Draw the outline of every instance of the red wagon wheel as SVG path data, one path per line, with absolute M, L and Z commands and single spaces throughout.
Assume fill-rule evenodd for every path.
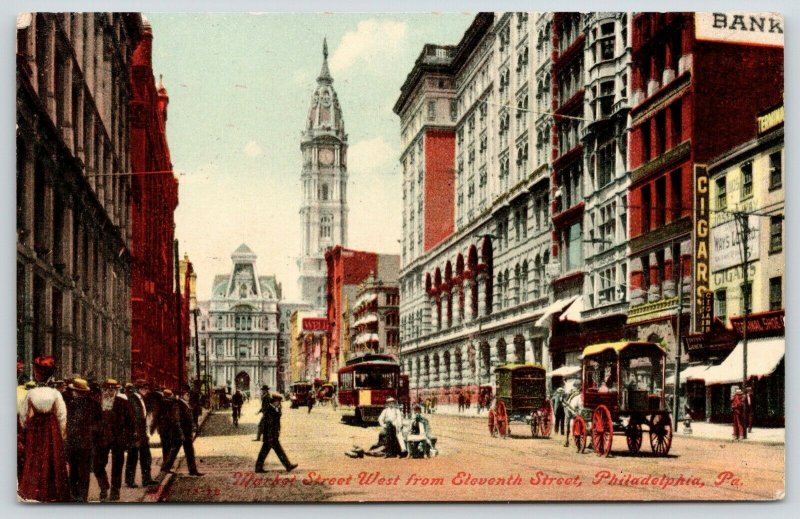
M 625 431 L 626 439 L 629 451 L 634 454 L 639 452 L 642 442 L 642 428 L 641 424 L 637 423 L 632 423 L 628 425 Z
M 573 419 L 572 433 L 578 454 L 585 451 L 587 440 L 587 428 L 586 423 L 583 417 L 578 415 Z
M 657 454 L 663 456 L 667 456 L 671 447 L 673 432 L 672 424 L 670 416 L 666 414 L 659 414 L 651 416 L 650 431 L 649 435 L 652 451 Z
M 599 456 L 604 457 L 608 455 L 611 449 L 613 438 L 613 425 L 610 412 L 606 406 L 600 405 L 595 410 L 592 417 L 592 440 L 595 453 Z
M 541 412 L 540 431 L 540 436 L 544 438 L 549 438 L 552 432 L 553 420 L 552 410 L 549 406 Z
M 501 399 L 496 406 L 496 414 L 497 430 L 499 435 L 505 439 L 508 435 L 508 426 L 509 422 L 505 404 Z
M 490 435 L 494 438 L 497 434 L 497 427 L 495 415 L 495 410 L 489 410 L 488 417 L 488 427 Z

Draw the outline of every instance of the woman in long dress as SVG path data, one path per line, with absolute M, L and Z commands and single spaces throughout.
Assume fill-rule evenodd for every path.
M 66 407 L 61 393 L 57 390 L 44 385 L 54 372 L 55 364 L 53 357 L 36 357 L 34 364 L 34 375 L 39 386 L 28 391 L 20 410 L 20 424 L 24 430 L 24 444 L 25 458 L 21 477 L 18 483 L 18 494 L 21 499 L 45 502 L 68 502 L 70 498 L 64 444 L 66 432 Z

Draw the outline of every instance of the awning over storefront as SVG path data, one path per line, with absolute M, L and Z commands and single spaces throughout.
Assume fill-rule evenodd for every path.
M 584 309 L 584 305 L 583 296 L 578 296 L 575 300 L 562 314 L 559 318 L 560 321 L 570 321 L 580 323 L 584 321 L 581 314 Z
M 748 370 L 747 377 L 764 377 L 773 373 L 785 355 L 785 337 L 771 337 L 748 340 L 747 360 Z M 743 381 L 743 343 L 739 342 L 733 351 L 720 365 L 711 367 L 701 375 L 693 378 L 702 378 L 707 386 L 717 384 L 731 384 Z
M 536 321 L 535 326 L 539 327 L 543 327 L 548 325 L 549 320 L 553 314 L 560 312 L 568 305 L 574 301 L 579 296 L 575 296 L 567 298 L 558 300 L 553 303 L 546 308 L 542 316 Z
M 379 336 L 376 334 L 361 334 L 356 337 L 355 343 L 357 345 L 366 343 L 375 342 L 379 342 Z
M 709 369 L 715 366 L 706 365 L 697 365 L 695 366 L 691 366 L 681 371 L 680 376 L 680 384 L 683 384 L 687 382 L 687 380 L 704 380 L 703 374 Z
M 356 327 L 361 325 L 375 322 L 379 321 L 377 315 L 373 314 L 369 314 L 365 316 L 356 321 L 354 324 Z
M 558 368 L 550 373 L 549 372 L 549 376 L 559 376 L 566 377 L 577 373 L 581 371 L 581 366 L 569 366 L 565 365 Z

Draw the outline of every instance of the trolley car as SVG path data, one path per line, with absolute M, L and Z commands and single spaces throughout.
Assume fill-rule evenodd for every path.
M 295 381 L 290 386 L 290 408 L 294 409 L 302 406 L 305 407 L 313 397 L 313 389 L 312 384 L 306 381 Z
M 611 450 L 615 432 L 624 433 L 629 451 L 634 454 L 640 451 L 645 426 L 652 452 L 665 457 L 670 450 L 673 433 L 673 426 L 669 411 L 665 404 L 665 368 L 666 352 L 657 343 L 624 341 L 587 346 L 583 351 L 582 370 L 582 388 L 583 412 L 575 417 L 571 431 L 579 450 L 585 449 L 587 432 L 590 431 L 593 449 L 598 456 L 607 456 Z M 590 427 L 586 425 L 590 417 Z
M 346 365 L 338 370 L 338 402 L 345 413 L 352 412 L 355 419 L 363 424 L 370 422 L 376 422 L 385 405 L 386 399 L 390 397 L 394 398 L 402 405 L 407 406 L 408 398 L 408 390 L 407 375 L 400 375 L 400 366 L 394 357 L 390 355 L 368 353 L 354 357 L 348 360 Z
M 509 433 L 509 425 L 510 421 L 522 422 L 530 425 L 532 437 L 549 437 L 552 429 L 552 409 L 549 401 L 546 397 L 546 386 L 545 369 L 537 364 L 508 364 L 495 368 L 497 391 L 497 395 L 495 407 L 489 411 L 488 422 L 489 431 L 492 436 L 506 437 Z

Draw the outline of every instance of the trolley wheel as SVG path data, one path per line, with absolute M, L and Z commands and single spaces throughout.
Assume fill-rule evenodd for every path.
M 573 419 L 572 430 L 572 434 L 578 453 L 581 453 L 585 451 L 587 440 L 587 428 L 585 420 L 582 416 L 578 415 Z
M 551 407 L 547 406 L 540 415 L 540 436 L 544 438 L 549 438 L 551 434 L 552 430 L 553 422 L 553 417 Z
M 642 442 L 642 428 L 641 424 L 637 423 L 630 423 L 625 431 L 626 439 L 629 451 L 634 454 L 639 452 Z
M 491 437 L 496 437 L 498 433 L 497 429 L 497 425 L 495 415 L 495 410 L 489 410 L 488 417 L 488 426 L 489 432 Z
M 669 415 L 665 413 L 651 416 L 650 430 L 649 434 L 651 447 L 653 452 L 662 456 L 666 456 L 670 451 L 673 434 L 673 429 L 671 419 Z
M 539 437 L 540 433 L 540 429 L 539 418 L 535 410 L 531 415 L 530 419 L 531 431 L 532 437 L 535 438 Z
M 505 439 L 508 435 L 509 429 L 509 420 L 505 405 L 503 401 L 498 401 L 496 408 L 496 418 L 498 434 Z
M 610 412 L 606 406 L 600 405 L 594 410 L 592 418 L 592 441 L 595 452 L 598 456 L 605 457 L 610 453 L 613 440 L 613 425 Z

